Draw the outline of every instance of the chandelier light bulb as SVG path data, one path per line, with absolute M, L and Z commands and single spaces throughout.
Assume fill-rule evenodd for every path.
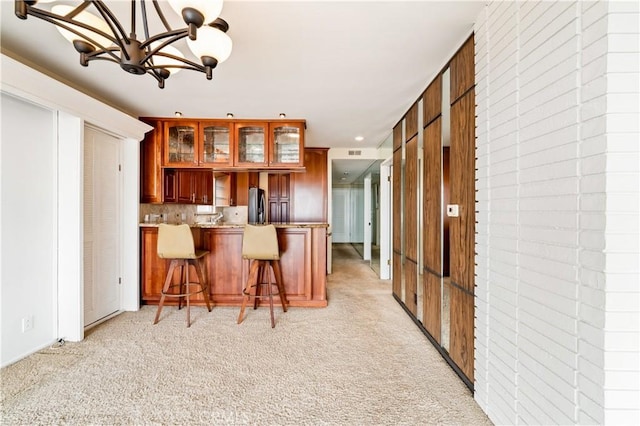
M 201 13 L 204 18 L 203 24 L 207 24 L 213 22 L 220 15 L 223 5 L 223 0 L 169 0 L 169 4 L 173 10 L 185 19 L 186 24 L 192 23 L 187 20 L 183 12 L 186 9 L 193 9 Z
M 103 20 L 90 12 L 82 11 L 73 18 L 75 20 L 93 27 L 108 34 L 112 34 L 108 24 Z M 107 47 L 112 45 L 111 40 L 100 35 L 99 34 L 81 27 L 70 25 L 76 29 L 87 38 L 94 40 L 99 45 L 103 47 Z M 74 41 L 80 40 L 84 41 L 86 40 L 74 33 L 59 26 L 55 26 L 58 30 L 69 42 L 74 43 Z M 56 5 L 51 9 L 54 14 L 65 16 L 75 9 L 73 7 L 66 5 Z
M 210 57 L 216 59 L 218 63 L 224 62 L 230 56 L 232 49 L 232 40 L 226 33 L 216 28 L 208 26 L 204 26 L 198 30 L 197 36 L 196 40 L 187 39 L 187 43 L 190 49 L 197 58 Z

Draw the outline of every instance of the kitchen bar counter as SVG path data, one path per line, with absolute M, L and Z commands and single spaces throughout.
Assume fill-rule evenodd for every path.
M 309 307 L 327 307 L 326 284 L 327 223 L 273 223 L 277 230 L 281 257 L 280 261 L 285 289 L 290 306 Z M 240 306 L 242 299 L 242 290 L 248 278 L 249 261 L 242 259 L 241 253 L 244 224 L 205 224 L 190 224 L 196 246 L 211 251 L 206 260 L 206 272 L 210 285 L 210 294 L 214 305 L 229 306 Z M 141 292 L 142 304 L 158 304 L 160 297 L 160 292 L 168 270 L 169 261 L 157 257 L 157 224 L 141 223 L 140 228 L 141 270 Z M 204 303 L 201 297 L 195 299 L 195 303 Z M 176 283 L 178 278 L 176 270 Z
M 244 228 L 245 224 L 230 223 L 222 222 L 217 223 L 195 223 L 189 224 L 191 228 Z M 329 224 L 325 223 L 272 223 L 277 228 L 327 228 Z M 149 223 L 140 223 L 140 227 L 146 227 L 157 228 L 159 224 Z

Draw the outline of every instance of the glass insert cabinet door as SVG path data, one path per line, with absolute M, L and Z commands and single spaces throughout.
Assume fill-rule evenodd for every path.
M 196 142 L 196 136 L 198 133 L 198 122 L 182 122 L 178 123 L 165 123 L 165 164 L 173 166 L 181 166 L 197 164 L 197 152 L 198 148 Z
M 303 143 L 303 124 L 299 123 L 270 123 L 271 148 L 269 161 L 270 165 L 283 165 L 287 166 L 296 165 L 301 165 L 301 155 Z
M 254 166 L 263 166 L 267 165 L 267 148 L 266 137 L 268 128 L 267 124 L 259 123 L 237 123 L 236 128 L 237 148 L 235 164 L 249 167 Z
M 231 165 L 232 159 L 232 132 L 230 123 L 202 123 L 202 133 L 201 137 L 202 143 L 202 147 L 200 153 L 199 163 L 203 164 L 226 165 Z

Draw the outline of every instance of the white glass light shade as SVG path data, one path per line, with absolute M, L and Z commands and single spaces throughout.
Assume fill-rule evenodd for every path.
M 183 65 L 183 63 L 177 60 L 155 54 L 153 58 L 154 65 L 163 67 L 171 65 Z M 161 52 L 182 58 L 184 58 L 184 56 L 178 49 L 172 46 L 168 45 L 161 49 L 160 52 Z M 181 70 L 181 68 L 166 68 L 171 74 L 175 74 Z M 151 48 L 153 49 L 159 45 L 159 42 L 151 43 Z
M 112 34 L 111 30 L 106 22 L 97 16 L 86 11 L 82 11 L 72 19 L 80 22 L 102 31 L 108 34 Z M 80 33 L 104 47 L 111 46 L 113 43 L 107 38 L 79 26 L 74 26 Z M 62 16 L 69 14 L 75 8 L 67 5 L 57 5 L 52 8 L 52 13 Z M 72 43 L 75 40 L 85 40 L 76 34 L 71 32 L 56 25 L 56 27 L 65 38 Z
M 208 26 L 203 26 L 197 30 L 197 40 L 186 39 L 190 49 L 197 58 L 201 58 L 205 56 L 213 57 L 220 63 L 224 62 L 230 56 L 232 49 L 232 39 L 225 33 L 216 28 Z
M 183 8 L 192 8 L 198 10 L 204 17 L 204 23 L 205 25 L 214 21 L 221 13 L 223 5 L 223 0 L 169 0 L 169 3 L 173 10 L 181 16 Z

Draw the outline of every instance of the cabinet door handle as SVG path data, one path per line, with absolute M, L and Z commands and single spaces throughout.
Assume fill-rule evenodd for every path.
M 192 193 L 192 202 L 195 203 L 195 193 Z

